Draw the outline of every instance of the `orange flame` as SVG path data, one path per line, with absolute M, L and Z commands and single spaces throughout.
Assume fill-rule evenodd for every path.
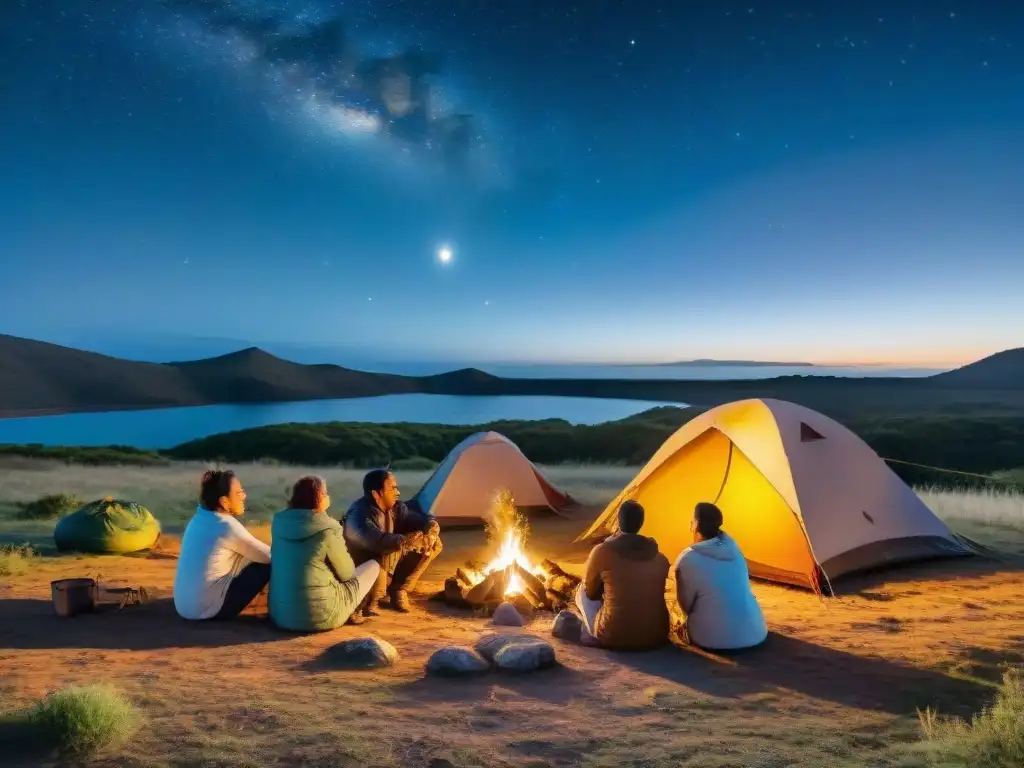
M 538 565 L 531 563 L 525 552 L 524 546 L 529 530 L 525 519 L 516 509 L 512 495 L 506 491 L 501 491 L 496 498 L 487 527 L 488 537 L 491 541 L 498 540 L 497 554 L 485 565 L 482 571 L 467 570 L 466 574 L 473 583 L 477 584 L 493 572 L 509 568 L 516 563 L 525 570 L 544 578 L 545 570 Z M 518 573 L 514 572 L 510 575 L 504 594 L 510 596 L 522 592 L 524 587 Z

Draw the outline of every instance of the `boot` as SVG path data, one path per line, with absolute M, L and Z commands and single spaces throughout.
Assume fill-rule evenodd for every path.
M 390 595 L 391 601 L 391 607 L 396 611 L 403 613 L 409 613 L 411 610 L 411 604 L 407 593 L 405 589 L 394 590 Z

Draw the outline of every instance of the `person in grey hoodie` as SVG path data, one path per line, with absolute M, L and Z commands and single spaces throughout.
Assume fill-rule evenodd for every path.
M 767 638 L 767 629 L 763 613 L 751 588 L 746 561 L 736 542 L 722 529 L 723 515 L 715 504 L 701 502 L 696 505 L 691 526 L 694 536 L 694 544 L 684 549 L 674 564 L 678 602 L 686 617 L 685 634 L 688 642 L 700 648 L 711 651 L 737 650 L 757 646 Z

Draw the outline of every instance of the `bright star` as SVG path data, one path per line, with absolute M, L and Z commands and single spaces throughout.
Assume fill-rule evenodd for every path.
M 441 246 L 437 252 L 437 259 L 443 264 L 449 263 L 453 257 L 453 252 L 449 246 Z

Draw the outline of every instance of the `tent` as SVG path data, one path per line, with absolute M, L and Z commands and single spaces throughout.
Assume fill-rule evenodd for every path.
M 511 492 L 519 509 L 526 511 L 541 509 L 560 513 L 573 503 L 571 498 L 554 487 L 512 441 L 497 432 L 480 432 L 469 436 L 456 446 L 441 463 L 412 500 L 424 511 L 432 513 L 444 527 L 481 525 L 497 493 L 503 489 Z
M 668 438 L 642 470 L 578 541 L 613 533 L 618 505 L 628 497 L 642 503 L 647 513 L 642 533 L 655 537 L 662 552 L 672 560 L 693 540 L 690 525 L 696 502 L 713 501 L 723 512 L 725 530 L 736 539 L 746 558 L 752 577 L 821 589 L 821 575 L 828 579 L 878 566 L 936 556 L 967 555 L 974 551 L 968 542 L 952 533 L 866 443 L 840 424 L 803 406 L 772 399 L 749 399 L 722 405 L 697 416 Z
M 160 524 L 146 508 L 132 501 L 122 501 L 107 498 L 91 502 L 60 520 L 56 525 L 53 533 L 56 547 L 59 551 L 71 551 L 95 554 L 123 554 L 150 549 L 157 541 L 161 532 Z

